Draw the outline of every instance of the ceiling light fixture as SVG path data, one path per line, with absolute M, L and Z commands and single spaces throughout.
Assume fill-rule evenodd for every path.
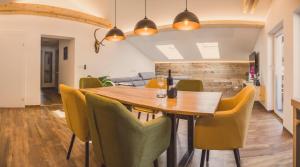
M 135 25 L 134 32 L 136 35 L 140 35 L 145 36 L 156 34 L 158 31 L 156 24 L 151 20 L 147 18 L 147 1 L 145 0 L 145 18 L 141 20 Z
M 109 31 L 108 32 L 105 37 L 106 40 L 111 41 L 120 41 L 125 39 L 126 38 L 123 32 L 121 31 L 123 30 L 118 29 L 116 25 L 117 9 L 117 5 L 116 0 L 115 1 L 115 26 Z
M 193 13 L 189 11 L 188 12 L 187 5 L 187 0 L 186 1 L 186 7 L 185 11 L 184 11 L 177 15 L 175 19 L 174 20 L 173 24 L 173 28 L 179 30 L 192 30 L 199 29 L 200 27 L 200 22 L 197 16 Z

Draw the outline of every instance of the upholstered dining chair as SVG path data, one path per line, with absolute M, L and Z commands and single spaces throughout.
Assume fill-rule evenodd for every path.
M 165 80 L 163 85 L 162 87 L 158 84 L 158 80 L 156 79 L 150 79 L 145 86 L 145 88 L 155 88 L 166 89 L 167 87 L 167 81 Z M 155 119 L 155 111 L 147 109 L 146 109 L 139 107 L 135 107 L 133 108 L 137 111 L 139 111 L 138 114 L 138 119 L 140 119 L 141 115 L 142 112 L 147 113 L 146 121 L 150 120 L 149 119 L 149 114 L 152 114 L 152 119 Z
M 88 126 L 87 111 L 85 96 L 78 90 L 72 88 L 64 85 L 60 85 L 60 89 L 65 116 L 67 124 L 69 128 L 72 132 L 73 133 L 67 154 L 67 160 L 69 160 L 73 146 L 75 139 L 75 137 L 79 138 L 82 142 L 85 142 L 85 166 L 88 167 L 89 165 L 89 147 L 90 135 Z
M 246 139 L 248 127 L 250 120 L 251 115 L 254 102 L 255 90 L 254 86 L 247 86 L 238 93 L 238 94 L 231 98 L 227 98 L 222 100 L 214 117 L 203 117 L 196 119 L 194 147 L 198 149 L 202 149 L 202 153 L 201 158 L 200 167 L 204 167 L 205 155 L 207 163 L 209 160 L 209 150 L 234 150 L 235 159 L 237 166 L 240 167 L 240 159 L 239 148 L 242 148 L 244 146 Z
M 199 92 L 203 91 L 203 82 L 200 80 L 180 80 L 176 85 L 176 89 L 179 91 L 188 91 Z M 178 130 L 179 122 L 180 118 L 177 118 L 176 126 L 176 130 Z
M 86 97 L 88 109 L 88 116 L 93 148 L 95 153 L 96 159 L 103 160 L 105 167 L 152 167 L 154 162 L 154 166 L 158 166 L 157 158 L 167 149 L 169 145 L 171 132 L 170 133 L 171 121 L 167 116 L 163 116 L 145 123 L 140 122 L 136 117 L 134 117 L 126 107 L 117 101 L 96 95 L 88 93 L 87 92 Z
M 79 85 L 79 86 L 81 89 L 88 88 L 95 88 L 102 87 L 102 84 L 99 79 L 91 77 L 87 77 L 85 78 L 80 78 Z

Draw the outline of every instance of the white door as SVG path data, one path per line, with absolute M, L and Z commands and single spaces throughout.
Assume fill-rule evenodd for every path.
M 42 77 L 41 75 L 42 80 L 41 85 L 43 88 L 48 87 L 55 87 L 56 85 L 55 68 L 55 49 L 51 48 L 42 48 L 42 66 L 41 71 Z
M 283 105 L 284 97 L 283 99 L 284 87 L 284 43 L 284 37 L 282 32 L 280 30 L 274 37 L 274 93 L 275 97 L 274 102 L 275 102 L 274 111 L 280 116 L 282 116 L 283 109 Z

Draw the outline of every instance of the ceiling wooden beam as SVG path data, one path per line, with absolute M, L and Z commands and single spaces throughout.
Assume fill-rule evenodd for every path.
M 264 22 L 258 21 L 254 21 L 236 20 L 208 20 L 204 21 L 200 21 L 201 27 L 202 28 L 263 28 L 265 24 Z M 174 31 L 175 31 L 172 27 L 172 25 L 166 25 L 162 26 L 158 26 L 159 32 Z M 126 33 L 127 36 L 134 36 L 134 35 L 133 31 L 131 31 Z
M 111 28 L 112 24 L 107 20 L 103 18 L 95 16 L 74 10 L 57 7 L 45 5 L 36 4 L 22 3 L 8 3 L 6 4 L 1 4 L 0 7 L 0 14 L 10 14 L 8 15 L 15 14 L 32 15 L 41 16 L 52 17 L 56 18 L 70 20 L 85 23 L 98 26 L 105 28 Z

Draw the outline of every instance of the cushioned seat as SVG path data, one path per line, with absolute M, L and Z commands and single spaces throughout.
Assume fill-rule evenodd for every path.
M 99 79 L 90 77 L 86 77 L 88 78 L 81 78 L 79 83 L 79 87 L 82 89 L 85 88 L 93 88 L 102 87 L 101 81 Z
M 241 148 L 244 146 L 246 139 L 248 127 L 252 111 L 254 100 L 255 88 L 252 86 L 248 86 L 242 90 L 235 96 L 231 98 L 227 98 L 222 100 L 214 117 L 205 117 L 196 119 L 195 134 L 195 138 L 194 143 L 195 147 L 202 150 L 201 166 L 205 165 L 204 164 L 205 155 L 209 156 L 209 150 L 234 150 L 235 159 L 236 159 L 237 166 L 240 166 L 239 148 Z
M 90 134 L 88 126 L 87 114 L 87 110 L 85 97 L 80 91 L 64 85 L 60 85 L 60 91 L 62 99 L 63 105 L 64 110 L 67 124 L 69 128 L 72 132 L 73 134 L 71 138 L 71 141 L 67 155 L 67 159 L 69 159 L 71 154 L 72 149 L 75 138 L 75 136 L 81 140 L 83 142 L 85 142 L 86 152 L 85 166 L 88 167 L 89 165 L 89 148 Z
M 102 159 L 106 167 L 152 167 L 155 160 L 167 149 L 169 145 L 171 132 L 170 133 L 171 126 L 171 122 L 168 117 L 164 116 L 146 123 L 142 123 L 131 114 L 124 105 L 114 100 L 91 94 L 87 94 L 86 96 L 88 107 L 88 113 L 89 125 L 96 158 L 101 161 Z

